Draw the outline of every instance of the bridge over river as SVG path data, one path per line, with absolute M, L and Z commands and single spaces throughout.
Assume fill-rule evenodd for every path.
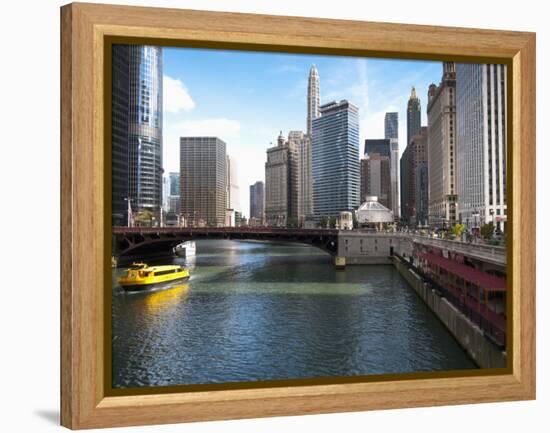
M 332 255 L 336 255 L 338 242 L 339 230 L 333 229 L 303 229 L 260 227 L 216 227 L 190 228 L 172 227 L 168 228 L 134 227 L 113 227 L 113 253 L 116 257 L 137 256 L 145 254 L 170 253 L 173 247 L 182 242 L 190 240 L 211 239 L 277 241 L 307 244 L 317 247 Z
M 173 247 L 182 242 L 190 240 L 211 239 L 250 240 L 285 242 L 308 244 L 316 247 L 335 257 L 336 263 L 342 265 L 365 264 L 380 264 L 391 263 L 391 256 L 395 253 L 405 257 L 411 257 L 415 251 L 429 249 L 439 249 L 444 255 L 453 254 L 468 258 L 478 268 L 484 270 L 506 271 L 506 251 L 504 247 L 487 245 L 482 243 L 469 243 L 422 236 L 413 233 L 397 232 L 376 232 L 360 230 L 314 229 L 259 227 L 215 227 L 193 228 L 169 227 L 160 228 L 150 227 L 113 227 L 113 255 L 118 258 L 132 258 L 152 254 L 170 254 Z

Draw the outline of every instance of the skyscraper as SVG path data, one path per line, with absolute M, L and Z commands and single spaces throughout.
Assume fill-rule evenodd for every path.
M 162 208 L 165 213 L 168 212 L 170 191 L 170 180 L 166 174 L 163 174 L 162 179 Z
M 454 225 L 456 221 L 457 188 L 456 151 L 456 79 L 455 64 L 451 62 L 444 62 L 442 80 L 438 87 L 434 84 L 429 86 L 427 111 L 428 123 L 428 159 L 429 181 L 429 224 L 433 227 L 442 227 Z
M 250 186 L 250 217 L 251 221 L 254 217 L 259 224 L 263 224 L 264 214 L 264 184 L 262 181 L 258 181 L 251 185 Z
M 401 157 L 400 163 L 401 167 L 401 217 L 406 224 L 414 226 L 421 222 L 417 220 L 418 210 L 416 200 L 417 190 L 420 186 L 416 183 L 421 181 L 417 177 L 417 168 L 422 164 L 427 164 L 427 158 L 426 152 L 427 144 L 427 127 L 422 127 L 420 133 L 413 136 Z M 427 208 L 420 211 L 427 213 Z
M 227 181 L 227 208 L 236 211 L 241 211 L 240 198 L 239 194 L 238 173 L 238 166 L 236 161 L 234 157 L 227 155 L 227 161 L 226 165 L 227 175 L 226 177 Z
M 130 71 L 129 58 L 129 45 L 113 45 L 112 50 L 112 152 L 112 224 L 116 226 L 126 226 L 128 222 L 129 174 L 128 166 L 129 156 L 129 126 L 128 122 L 129 110 Z
M 294 141 L 286 141 L 281 131 L 277 140 L 277 145 L 267 149 L 267 161 L 265 165 L 265 217 L 267 225 L 282 227 L 292 224 L 297 224 L 297 216 L 298 198 L 297 194 L 298 184 L 297 166 L 298 164 L 298 154 L 297 143 Z
M 175 196 L 179 195 L 180 179 L 180 173 L 176 172 L 170 172 L 169 174 L 170 186 L 170 190 L 169 195 L 174 196 Z
M 312 214 L 313 210 L 312 191 L 311 168 L 311 140 L 309 136 L 300 131 L 290 131 L 288 138 L 289 147 L 296 150 L 296 186 L 291 188 L 296 198 L 295 202 L 296 210 L 295 215 L 298 220 L 298 225 L 302 226 L 306 218 Z
M 162 60 L 162 48 L 153 46 L 129 45 L 129 150 L 128 154 L 129 184 L 129 197 L 134 210 L 149 210 L 158 216 L 162 203 L 162 108 L 162 77 L 163 73 Z
M 428 164 L 425 162 L 420 162 L 415 169 L 415 221 L 418 226 L 425 227 L 428 225 L 429 201 L 428 202 L 429 192 L 429 180 L 428 173 L 429 175 Z
M 180 192 L 181 212 L 187 224 L 194 226 L 223 226 L 225 222 L 227 193 L 226 143 L 217 137 L 180 137 Z
M 180 194 L 179 195 L 180 183 L 180 172 L 169 172 L 169 186 L 168 209 L 168 213 L 173 213 L 179 216 L 181 211 Z
M 385 114 L 385 139 L 390 139 L 390 166 L 391 188 L 391 203 L 387 207 L 391 209 L 395 217 L 399 217 L 399 169 L 399 154 L 398 131 L 398 112 L 389 112 Z
M 320 106 L 320 116 L 312 121 L 312 172 L 314 217 L 317 222 L 323 217 L 338 216 L 340 211 L 351 210 L 359 206 L 360 202 L 359 133 L 358 108 L 345 99 L 339 102 L 334 101 Z
M 456 64 L 456 115 L 457 119 L 458 205 L 460 220 L 470 228 L 492 222 L 498 229 L 505 231 L 507 216 L 507 194 L 506 175 L 507 145 L 506 126 L 507 70 L 505 65 L 469 64 Z
M 318 72 L 316 66 L 312 65 L 310 69 L 308 81 L 307 106 L 307 135 L 311 137 L 312 133 L 312 123 L 315 118 L 319 117 L 320 113 L 319 111 L 320 103 L 320 80 Z
M 361 160 L 361 193 L 360 195 L 361 201 L 365 201 L 365 196 L 377 196 L 380 203 L 389 208 L 388 204 L 391 203 L 391 178 L 390 157 L 376 153 L 369 153 L 366 158 Z
M 389 157 L 391 156 L 391 152 L 390 141 L 389 139 L 366 139 L 364 145 L 364 155 L 373 154 L 377 154 Z
M 407 141 L 406 145 L 408 145 L 410 141 L 416 134 L 420 133 L 421 127 L 421 106 L 420 99 L 416 95 L 415 87 L 412 87 L 411 94 L 408 102 L 407 109 Z
M 398 139 L 398 112 L 386 112 L 384 121 L 385 127 L 385 137 L 383 138 L 390 139 Z

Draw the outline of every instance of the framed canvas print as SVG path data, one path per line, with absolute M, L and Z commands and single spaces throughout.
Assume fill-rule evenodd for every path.
M 61 176 L 62 424 L 73 429 L 528 399 L 535 399 L 535 35 L 528 33 L 72 3 L 61 8 L 62 77 Z

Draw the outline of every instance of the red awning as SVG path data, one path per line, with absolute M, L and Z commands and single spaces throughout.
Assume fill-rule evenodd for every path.
M 505 279 L 477 270 L 473 268 L 449 259 L 430 253 L 418 253 L 418 257 L 438 266 L 455 275 L 486 290 L 495 292 L 499 291 L 502 292 L 506 291 L 507 284 Z

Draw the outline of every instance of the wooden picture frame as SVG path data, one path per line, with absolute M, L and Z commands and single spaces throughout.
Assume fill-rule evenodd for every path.
M 76 3 L 61 7 L 61 408 L 61 424 L 73 429 L 335 412 L 532 399 L 535 394 L 535 34 L 531 33 L 304 18 Z M 103 274 L 110 269 L 110 258 L 104 249 L 111 241 L 104 199 L 109 193 L 105 180 L 105 167 L 110 157 L 105 151 L 104 69 L 107 39 L 116 37 L 156 40 L 157 44 L 286 52 L 469 61 L 503 63 L 509 66 L 509 184 L 511 188 L 509 210 L 513 242 L 508 247 L 509 285 L 511 310 L 509 367 L 504 374 L 485 374 L 451 377 L 405 375 L 398 380 L 386 378 L 363 382 L 218 390 L 196 390 L 192 392 L 115 396 L 107 396 L 104 359 L 109 342 L 105 341 L 106 312 Z

